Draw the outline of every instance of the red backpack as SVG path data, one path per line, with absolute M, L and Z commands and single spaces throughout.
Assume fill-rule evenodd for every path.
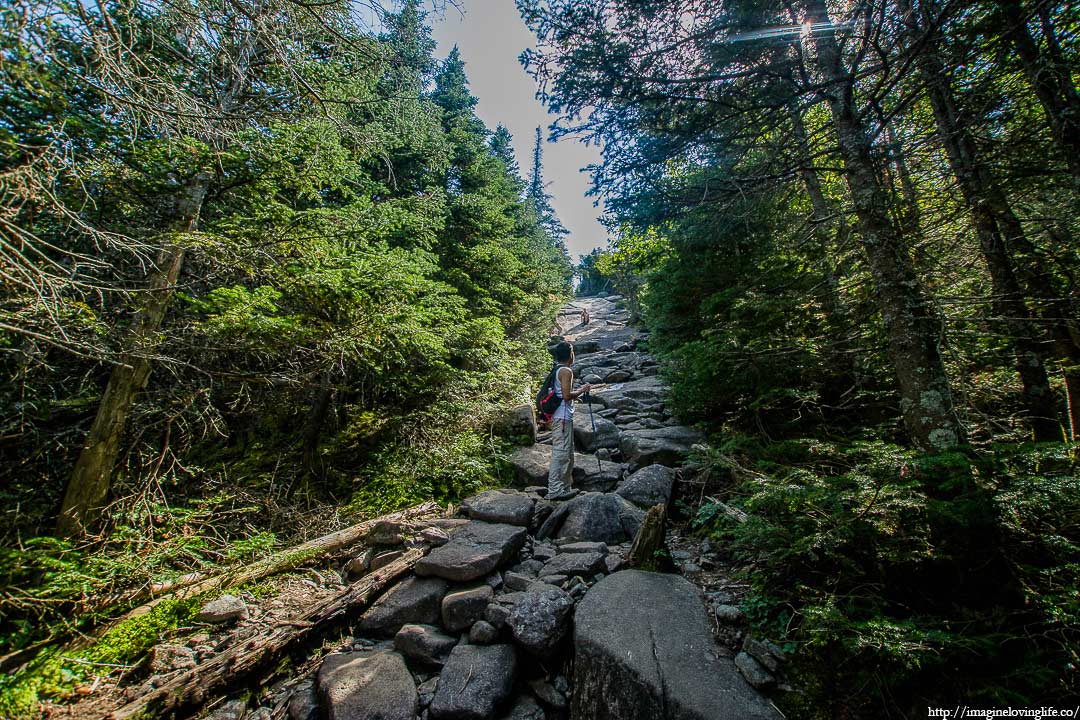
M 552 417 L 562 403 L 562 399 L 556 395 L 555 384 L 556 375 L 560 366 L 557 364 L 552 370 L 547 377 L 536 397 L 536 406 L 540 422 L 547 425 L 550 425 Z

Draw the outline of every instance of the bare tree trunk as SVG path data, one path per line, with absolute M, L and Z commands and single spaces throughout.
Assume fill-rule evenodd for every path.
M 788 108 L 800 163 L 800 175 L 811 203 L 812 211 L 811 224 L 821 263 L 824 267 L 826 288 L 822 296 L 822 305 L 830 331 L 839 339 L 844 340 L 850 336 L 851 326 L 848 310 L 840 293 L 840 282 L 841 272 L 837 267 L 833 250 L 843 234 L 844 222 L 830 206 L 824 194 L 810 149 L 809 135 L 806 128 L 802 110 L 793 100 Z M 829 382 L 822 392 L 822 400 L 831 406 L 839 402 L 848 380 L 854 383 L 856 374 L 852 354 L 840 353 L 837 358 L 837 369 L 841 382 Z
M 824 0 L 805 0 L 807 19 L 813 23 L 816 66 L 828 87 L 825 92 L 836 129 L 838 142 L 858 222 L 862 245 L 867 255 L 888 340 L 888 353 L 898 381 L 904 425 L 912 443 L 923 452 L 937 452 L 964 442 L 964 432 L 954 409 L 951 390 L 939 347 L 943 327 L 914 271 L 907 242 L 889 218 L 890 198 L 875 171 L 867 129 L 856 111 L 853 76 L 844 67 L 840 48 Z
M 1061 56 L 1052 20 L 1044 6 L 1039 13 L 1041 23 L 1048 42 L 1048 52 L 1042 52 L 1026 26 L 1028 19 L 1020 0 L 998 0 L 1007 25 L 1005 31 L 1015 50 L 1025 73 L 1044 111 L 1055 142 L 1073 177 L 1074 185 L 1080 188 L 1080 95 L 1072 81 L 1071 69 Z
M 1023 231 L 999 185 L 979 156 L 974 139 L 960 115 L 944 65 L 932 41 L 918 56 L 919 69 L 938 127 L 938 133 L 966 204 L 990 275 L 993 293 L 992 308 L 1013 349 L 1023 389 L 1023 398 L 1036 440 L 1049 441 L 1061 438 L 1057 407 L 1043 359 L 1044 346 L 1033 329 L 1033 318 L 1017 278 L 1007 239 L 1001 230 L 1003 224 L 1022 239 Z M 901 0 L 900 7 L 913 27 L 920 27 L 910 0 Z M 934 18 L 926 18 L 925 32 Z
M 111 476 L 126 426 L 127 417 L 137 395 L 145 386 L 151 370 L 149 357 L 157 343 L 157 334 L 175 291 L 175 285 L 182 267 L 185 251 L 181 236 L 194 232 L 210 180 L 209 173 L 202 172 L 190 179 L 177 203 L 179 244 L 174 238 L 161 250 L 151 271 L 130 331 L 122 363 L 114 367 L 99 405 L 97 413 L 68 483 L 57 524 L 56 533 L 61 536 L 80 536 L 96 523 L 109 490 Z
M 306 469 L 313 475 L 317 474 L 316 459 L 316 450 L 331 408 L 335 389 L 330 382 L 331 378 L 329 370 L 319 374 L 319 384 L 309 409 L 302 434 L 303 452 L 303 462 Z

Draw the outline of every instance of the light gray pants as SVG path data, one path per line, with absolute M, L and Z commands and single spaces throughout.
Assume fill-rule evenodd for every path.
M 570 489 L 574 464 L 573 419 L 563 420 L 552 420 L 552 449 L 548 480 L 548 497 L 561 494 Z

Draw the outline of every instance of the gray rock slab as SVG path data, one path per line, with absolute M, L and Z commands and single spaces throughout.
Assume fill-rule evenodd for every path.
M 619 444 L 619 431 L 614 422 L 595 414 L 590 414 L 587 410 L 583 412 L 579 410 L 575 415 L 573 430 L 575 444 L 578 449 L 586 453 L 592 453 L 601 448 L 617 448 Z
M 392 588 L 376 601 L 360 618 L 359 629 L 362 633 L 379 635 L 387 637 L 394 635 L 406 624 L 434 624 L 439 620 L 441 601 L 448 588 L 448 583 L 443 579 L 409 577 Z
M 482 577 L 504 565 L 523 547 L 528 533 L 524 528 L 511 525 L 473 521 L 456 532 L 447 544 L 434 549 L 417 563 L 414 570 L 420 576 L 435 576 L 459 582 L 465 582 Z
M 701 441 L 703 436 L 699 431 L 683 426 L 666 426 L 661 428 L 624 431 L 620 436 L 620 448 L 624 459 L 629 465 L 630 472 L 634 472 L 642 467 L 653 464 L 678 465 L 689 451 L 692 445 Z
M 402 657 L 394 651 L 330 654 L 323 662 L 318 673 L 317 682 L 319 695 L 327 720 L 356 720 L 363 718 L 386 720 L 415 720 L 418 700 L 415 682 Z
M 496 711 L 509 697 L 513 687 L 517 664 L 515 648 L 507 644 L 495 645 L 459 645 L 451 653 L 445 665 L 429 709 L 432 720 L 486 720 L 496 716 Z
M 598 573 L 606 571 L 605 555 L 598 552 L 584 552 L 580 553 L 562 553 L 546 563 L 539 573 L 540 577 L 559 574 L 571 577 L 577 575 L 587 578 Z
M 598 462 L 597 456 L 579 453 L 575 453 L 574 467 L 572 474 L 572 483 L 574 488 L 586 492 L 607 492 L 613 490 L 624 475 L 625 466 L 619 463 L 601 460 Z
M 493 425 L 493 429 L 496 434 L 505 437 L 527 437 L 531 443 L 536 441 L 537 427 L 535 408 L 532 404 L 522 404 L 504 411 L 496 420 Z
M 609 544 L 616 544 L 633 539 L 644 517 L 644 512 L 620 496 L 610 493 L 586 493 L 573 499 L 567 503 L 568 511 L 558 530 L 558 537 L 571 541 L 594 541 Z
M 314 683 L 309 680 L 301 683 L 294 689 L 288 703 L 287 710 L 289 720 L 318 720 L 319 714 L 319 702 Z
M 559 544 L 558 553 L 598 553 L 605 555 L 609 553 L 610 549 L 607 544 L 600 542 L 569 542 Z
M 471 519 L 489 522 L 507 524 L 528 527 L 532 517 L 536 500 L 528 495 L 497 490 L 489 490 L 467 498 L 462 502 L 461 506 L 464 511 Z
M 550 464 L 551 446 L 547 445 L 534 444 L 516 449 L 509 457 L 509 462 L 514 471 L 517 482 L 520 486 L 541 485 L 546 486 Z
M 473 644 L 485 645 L 490 644 L 496 641 L 499 633 L 497 628 L 485 620 L 479 620 L 470 627 L 469 636 L 469 642 Z
M 675 471 L 667 466 L 653 464 L 640 469 L 628 476 L 617 488 L 616 493 L 638 506 L 647 509 L 657 504 L 667 505 L 670 499 L 675 479 Z
M 696 587 L 680 576 L 629 570 L 609 575 L 592 587 L 578 604 L 575 614 L 574 651 L 575 682 L 572 699 L 572 717 L 594 720 L 667 719 L 674 720 L 779 720 L 780 714 L 744 681 L 731 660 L 719 658 L 702 600 Z
M 775 677 L 753 657 L 749 653 L 742 651 L 737 654 L 734 660 L 735 666 L 749 684 L 758 689 L 767 689 L 776 684 Z
M 542 657 L 550 656 L 557 648 L 568 632 L 574 603 L 573 599 L 567 592 L 556 586 L 537 582 L 513 599 L 510 614 L 506 622 L 517 644 L 530 653 Z

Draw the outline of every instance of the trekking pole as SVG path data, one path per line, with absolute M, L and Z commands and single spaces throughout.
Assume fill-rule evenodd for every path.
M 589 411 L 592 430 L 594 438 L 596 437 L 595 420 L 591 406 L 591 392 L 586 392 L 584 396 Z M 601 460 L 597 455 L 598 471 L 602 472 Z

